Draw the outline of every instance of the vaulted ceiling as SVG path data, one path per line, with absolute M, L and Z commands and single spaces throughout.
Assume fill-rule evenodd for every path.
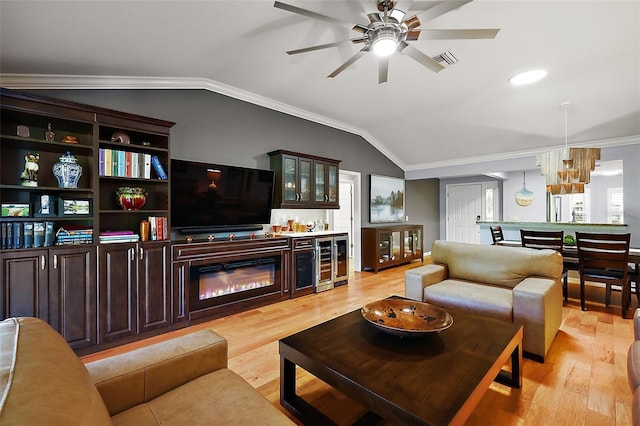
M 394 52 L 389 61 L 389 82 L 378 84 L 378 59 L 370 52 L 333 79 L 326 76 L 362 47 L 348 43 L 336 47 L 290 56 L 286 51 L 359 36 L 347 25 L 334 25 L 274 8 L 272 0 L 158 1 L 41 1 L 0 0 L 0 67 L 2 86 L 16 88 L 61 87 L 202 88 L 223 93 L 359 134 L 406 171 L 533 153 L 565 143 L 564 114 L 560 104 L 569 101 L 569 143 L 615 144 L 637 139 L 640 134 L 640 1 L 476 0 L 430 21 L 423 18 L 421 28 L 500 28 L 494 40 L 417 40 L 410 44 L 431 57 L 449 50 L 459 61 L 436 74 L 404 54 Z M 325 1 L 292 0 L 287 3 L 356 24 L 368 24 L 367 13 L 375 11 L 375 0 Z M 519 87 L 509 86 L 508 79 L 519 71 L 544 67 L 549 75 L 538 83 Z M 396 8 L 424 10 L 440 2 L 398 0 Z

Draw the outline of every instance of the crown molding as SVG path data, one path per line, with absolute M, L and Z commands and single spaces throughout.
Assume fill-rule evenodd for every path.
M 406 166 L 382 144 L 367 131 L 321 115 L 283 103 L 228 85 L 207 78 L 155 77 L 125 76 L 58 75 L 44 74 L 19 74 L 5 73 L 0 75 L 0 86 L 18 90 L 32 89 L 69 89 L 73 90 L 90 89 L 187 89 L 206 90 L 227 96 L 253 104 L 300 118 L 360 136 L 404 171 Z
M 445 167 L 465 166 L 471 164 L 482 163 L 486 162 L 510 160 L 533 156 L 555 149 L 564 147 L 564 145 L 559 146 L 531 150 L 525 150 L 494 154 L 450 160 L 410 165 L 406 166 L 405 171 L 415 171 Z M 631 136 L 570 144 L 569 147 L 598 147 L 602 148 L 636 144 L 640 144 L 640 135 Z
M 363 129 L 352 126 L 340 121 L 280 102 L 231 86 L 207 78 L 159 77 L 70 75 L 0 73 L 0 86 L 12 89 L 76 89 L 173 89 L 177 90 L 186 89 L 206 90 L 227 96 L 253 104 L 290 115 L 360 136 L 405 172 L 467 165 L 484 162 L 509 160 L 536 155 L 561 146 L 532 150 L 517 151 L 418 164 L 408 165 L 401 161 L 372 135 Z M 602 147 L 617 146 L 640 143 L 640 135 L 573 144 L 569 146 L 594 147 Z

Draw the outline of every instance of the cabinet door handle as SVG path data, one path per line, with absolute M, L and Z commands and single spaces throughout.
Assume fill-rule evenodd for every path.
M 46 269 L 46 258 L 43 254 L 41 257 L 41 269 L 44 270 Z
M 144 258 L 144 251 L 142 247 L 139 247 L 139 260 L 143 260 Z
M 128 250 L 131 262 L 132 261 L 136 260 L 135 259 L 135 250 L 132 248 L 128 249 Z
M 57 255 L 54 255 L 53 260 L 53 268 L 56 269 L 57 269 L 58 261 L 58 259 Z

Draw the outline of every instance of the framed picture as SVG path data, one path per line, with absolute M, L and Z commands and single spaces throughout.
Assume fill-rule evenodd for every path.
M 32 205 L 34 206 L 34 210 L 33 217 L 47 217 L 56 216 L 56 203 L 55 196 L 50 194 L 32 194 Z
M 90 215 L 92 214 L 92 199 L 69 199 L 59 198 L 58 205 L 58 216 Z
M 404 222 L 405 218 L 404 209 L 404 205 L 405 183 L 404 179 L 374 175 L 370 175 L 370 202 L 369 206 L 370 218 L 370 223 L 381 223 Z
M 30 205 L 26 203 L 2 203 L 0 209 L 2 217 L 29 217 L 30 213 Z

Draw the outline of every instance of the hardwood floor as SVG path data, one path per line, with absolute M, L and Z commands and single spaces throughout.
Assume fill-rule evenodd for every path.
M 569 290 L 570 299 L 563 308 L 563 322 L 543 365 L 525 358 L 523 365 L 523 387 L 518 390 L 493 383 L 467 422 L 468 425 L 631 425 L 631 394 L 626 373 L 627 351 L 633 339 L 633 322 L 620 316 L 619 293 L 614 292 L 610 307 L 604 307 L 604 289 L 590 286 L 587 296 L 587 311 L 581 313 L 576 282 L 571 280 Z M 393 295 L 404 295 L 404 270 L 420 265 L 415 262 L 409 265 L 374 273 L 356 272 L 350 276 L 348 285 L 325 292 L 293 299 L 207 322 L 84 357 L 85 362 L 109 356 L 197 330 L 211 328 L 229 341 L 229 368 L 239 374 L 282 411 L 288 414 L 279 404 L 279 368 L 278 339 L 360 307 L 366 303 Z M 341 425 L 351 424 L 365 411 L 362 407 L 304 371 L 298 371 L 298 393 Z M 632 294 L 632 308 L 638 307 L 636 297 Z

